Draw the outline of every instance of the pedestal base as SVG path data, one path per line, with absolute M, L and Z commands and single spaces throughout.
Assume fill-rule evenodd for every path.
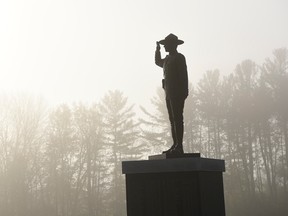
M 123 172 L 126 176 L 127 210 L 128 216 L 213 216 L 224 216 L 225 212 L 222 171 L 223 173 L 225 170 L 224 160 L 220 160 L 190 157 L 192 158 L 179 158 L 158 160 L 140 161 L 127 161 L 122 163 Z
M 196 157 L 200 157 L 200 153 L 193 153 L 177 154 L 170 154 L 164 153 L 162 154 L 149 156 L 148 159 L 151 160 L 158 160 L 165 159 L 180 158 L 187 158 Z

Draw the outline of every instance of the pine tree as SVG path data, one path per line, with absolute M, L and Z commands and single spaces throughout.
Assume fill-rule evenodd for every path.
M 144 115 L 140 120 L 141 126 L 142 137 L 147 146 L 149 146 L 150 154 L 158 154 L 162 152 L 166 148 L 170 148 L 172 145 L 171 127 L 170 124 L 167 110 L 166 105 L 165 97 L 163 89 L 158 88 L 155 96 L 151 100 L 151 104 L 155 111 L 148 111 L 145 107 L 140 107 Z
M 141 151 L 138 149 L 142 147 L 138 145 L 136 141 L 138 137 L 137 123 L 134 118 L 135 114 L 133 111 L 133 105 L 128 105 L 127 98 L 122 95 L 124 94 L 117 90 L 113 91 L 109 91 L 104 97 L 100 103 L 100 112 L 103 117 L 104 129 L 105 127 L 104 136 L 104 142 L 106 146 L 106 153 L 108 169 L 110 169 L 112 175 L 111 178 L 111 186 L 110 190 L 111 194 L 110 198 L 111 200 L 111 215 L 118 216 L 125 215 L 125 200 L 124 179 L 121 172 L 121 161 L 134 158 L 135 160 L 141 155 Z

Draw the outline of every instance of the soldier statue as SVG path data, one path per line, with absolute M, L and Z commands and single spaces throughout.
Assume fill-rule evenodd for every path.
M 188 95 L 188 78 L 186 62 L 184 55 L 178 52 L 177 49 L 178 45 L 182 45 L 185 41 L 179 40 L 177 36 L 173 34 L 169 34 L 165 39 L 156 42 L 155 61 L 156 65 L 162 67 L 164 72 L 164 78 L 162 81 L 162 86 L 165 92 L 166 104 L 169 116 L 171 127 L 173 142 L 172 146 L 167 150 L 162 152 L 168 154 L 184 154 L 183 147 L 183 141 L 184 125 L 183 118 L 184 102 Z M 161 58 L 160 48 L 160 44 L 164 45 L 165 51 L 169 53 L 165 58 Z

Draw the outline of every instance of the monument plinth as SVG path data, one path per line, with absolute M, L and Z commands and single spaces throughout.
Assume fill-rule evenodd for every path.
M 185 154 L 180 157 L 167 158 L 165 155 L 150 156 L 149 160 L 137 161 L 122 161 L 122 171 L 126 176 L 127 215 L 130 216 L 225 216 L 225 210 L 223 186 L 223 178 L 222 174 L 225 170 L 225 164 L 224 160 L 201 158 L 199 154 Z

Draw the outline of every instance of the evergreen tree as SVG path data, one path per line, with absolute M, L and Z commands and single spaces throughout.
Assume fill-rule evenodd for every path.
M 141 110 L 144 115 L 140 120 L 141 126 L 142 137 L 147 146 L 149 146 L 150 154 L 158 154 L 162 152 L 166 148 L 171 148 L 172 144 L 171 128 L 168 115 L 165 98 L 164 92 L 162 88 L 158 88 L 155 96 L 151 100 L 151 105 L 153 105 L 154 111 L 149 111 L 145 108 L 141 106 Z
M 104 140 L 106 147 L 106 156 L 108 160 L 107 163 L 108 167 L 111 171 L 111 198 L 111 205 L 110 207 L 111 211 L 110 215 L 118 216 L 125 215 L 125 198 L 124 181 L 123 176 L 121 172 L 121 161 L 129 159 L 136 159 L 141 156 L 141 151 L 138 149 L 141 148 L 136 141 L 138 137 L 137 123 L 134 118 L 135 114 L 133 111 L 133 105 L 128 105 L 127 100 L 120 91 L 116 90 L 114 91 L 110 91 L 105 95 L 100 104 L 100 111 L 103 118 L 103 122 L 105 130 L 104 135 Z

